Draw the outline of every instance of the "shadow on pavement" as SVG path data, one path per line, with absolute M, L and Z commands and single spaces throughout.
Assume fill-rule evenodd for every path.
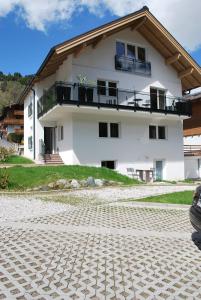
M 196 232 L 198 231 L 194 232 L 193 232 L 191 236 L 192 240 L 196 246 L 197 246 L 200 251 L 201 249 L 201 232 Z

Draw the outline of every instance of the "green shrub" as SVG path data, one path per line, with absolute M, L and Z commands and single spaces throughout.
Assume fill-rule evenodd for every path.
M 14 153 L 14 149 L 10 148 L 9 149 L 4 147 L 0 147 L 0 162 L 5 162 L 7 158 L 13 154 Z
M 9 183 L 9 175 L 6 168 L 2 169 L 0 169 L 0 189 L 6 189 L 8 187 Z
M 7 137 L 7 140 L 10 142 L 12 142 L 16 143 L 21 144 L 21 143 L 23 139 L 23 134 L 11 133 L 9 133 Z

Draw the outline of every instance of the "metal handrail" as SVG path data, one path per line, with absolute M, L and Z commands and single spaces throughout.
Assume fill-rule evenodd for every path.
M 181 115 L 191 115 L 191 105 L 189 101 L 181 97 L 174 97 L 171 95 L 166 95 L 162 98 L 157 97 L 157 99 L 153 97 L 151 93 L 140 91 L 101 86 L 86 84 L 64 82 L 60 81 L 53 84 L 49 90 L 45 91 L 43 95 L 38 102 L 38 118 L 57 105 L 68 104 L 85 105 L 101 107 L 109 107 L 119 109 L 140 110 L 154 112 L 175 113 Z

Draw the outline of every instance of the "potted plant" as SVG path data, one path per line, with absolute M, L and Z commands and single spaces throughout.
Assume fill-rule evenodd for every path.
M 79 80 L 78 93 L 78 98 L 81 103 L 85 102 L 89 102 L 89 103 L 93 102 L 93 88 L 94 82 L 88 80 L 86 75 L 83 75 L 81 74 L 77 76 L 78 82 Z

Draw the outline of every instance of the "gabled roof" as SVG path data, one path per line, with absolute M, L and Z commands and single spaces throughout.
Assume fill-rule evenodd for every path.
M 47 56 L 34 77 L 30 84 L 25 90 L 20 99 L 22 101 L 34 83 L 51 75 L 55 72 L 67 57 L 72 54 L 76 56 L 87 47 L 96 48 L 99 42 L 111 35 L 126 28 L 130 27 L 131 30 L 136 30 L 155 48 L 159 51 L 164 58 L 167 64 L 172 66 L 178 73 L 179 78 L 181 79 L 183 92 L 184 91 L 190 90 L 201 86 L 201 68 L 188 53 L 176 40 L 163 26 L 150 12 L 148 8 L 145 5 L 142 9 L 126 16 L 113 21 L 81 35 L 57 45 L 51 49 Z

